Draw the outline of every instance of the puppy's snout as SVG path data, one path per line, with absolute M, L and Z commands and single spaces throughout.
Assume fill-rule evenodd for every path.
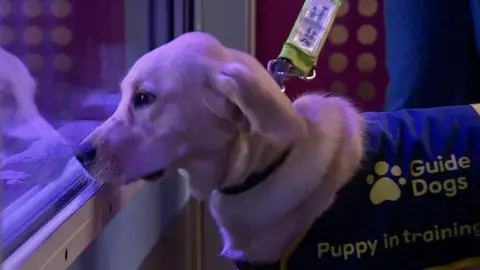
M 82 142 L 79 146 L 76 152 L 75 156 L 78 161 L 85 167 L 87 167 L 93 163 L 94 163 L 97 156 L 97 151 L 95 147 L 92 144 L 87 142 Z

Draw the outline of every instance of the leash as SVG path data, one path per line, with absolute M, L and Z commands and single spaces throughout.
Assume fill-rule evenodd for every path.
M 306 81 L 312 81 L 316 76 L 315 66 L 321 50 L 327 38 L 334 20 L 343 0 L 306 0 L 298 16 L 293 28 L 278 57 L 268 62 L 267 68 L 284 93 L 286 88 L 284 84 L 290 77 L 296 77 Z

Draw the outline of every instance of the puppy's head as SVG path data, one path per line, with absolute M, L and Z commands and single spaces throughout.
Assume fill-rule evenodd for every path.
M 148 180 L 157 178 L 167 170 L 182 168 L 187 170 L 190 175 L 192 189 L 197 196 L 206 195 L 221 184 L 228 170 L 242 158 L 238 151 L 232 152 L 244 138 L 253 134 L 262 136 L 272 141 L 288 140 L 295 128 L 296 115 L 292 106 L 265 69 L 253 58 L 246 54 L 226 48 L 215 39 L 207 34 L 195 32 L 183 35 L 169 43 L 142 56 L 134 65 L 121 83 L 122 98 L 116 111 L 106 122 L 95 130 L 81 145 L 77 157 L 95 178 L 100 180 L 125 184 L 140 178 Z

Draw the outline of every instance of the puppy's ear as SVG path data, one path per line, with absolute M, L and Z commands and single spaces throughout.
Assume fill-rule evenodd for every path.
M 244 116 L 239 107 L 235 104 L 222 93 L 218 90 L 219 84 L 223 84 L 219 87 L 236 87 L 229 84 L 234 82 L 224 77 L 218 77 L 218 74 L 209 74 L 208 83 L 209 87 L 203 94 L 203 102 L 209 109 L 215 115 L 236 125 L 238 129 L 242 132 L 249 132 L 250 130 L 249 122 Z
M 234 121 L 245 131 L 252 133 L 262 134 L 275 141 L 279 140 L 283 141 L 288 140 L 292 133 L 292 128 L 298 130 L 299 120 L 288 98 L 281 93 L 279 88 L 266 71 L 260 74 L 255 74 L 246 66 L 236 63 L 230 63 L 224 65 L 217 71 L 210 75 L 211 85 L 215 93 L 217 102 L 214 106 L 209 106 L 210 109 L 219 116 L 230 121 Z M 265 89 L 270 86 L 274 89 Z

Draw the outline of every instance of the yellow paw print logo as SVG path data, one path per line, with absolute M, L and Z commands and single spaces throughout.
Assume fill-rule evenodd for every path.
M 370 199 L 373 204 L 377 205 L 385 201 L 396 201 L 400 198 L 401 194 L 401 190 L 399 185 L 406 185 L 406 179 L 401 177 L 402 171 L 399 166 L 395 165 L 390 168 L 390 166 L 386 161 L 380 161 L 375 164 L 374 169 L 374 175 L 372 174 L 368 175 L 366 179 L 367 183 L 372 186 L 370 193 Z M 389 173 L 393 176 L 398 180 L 398 185 L 394 180 L 388 176 Z M 375 175 L 376 175 L 380 178 L 375 181 Z

